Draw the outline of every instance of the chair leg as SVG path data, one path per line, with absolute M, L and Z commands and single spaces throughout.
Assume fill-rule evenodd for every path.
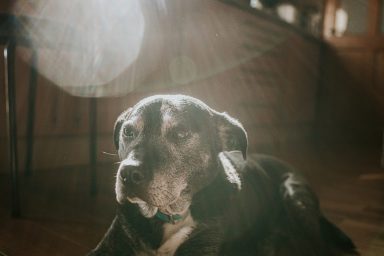
M 20 217 L 20 196 L 18 174 L 18 162 L 17 139 L 17 127 L 16 118 L 15 77 L 15 43 L 12 41 L 7 44 L 4 50 L 5 76 L 6 100 L 7 128 L 8 132 L 9 146 L 9 155 L 10 163 L 11 181 L 12 211 L 12 217 Z
M 382 144 L 381 159 L 381 167 L 384 168 L 384 129 L 382 132 Z
M 37 85 L 37 72 L 36 68 L 37 64 L 37 51 L 33 50 L 31 59 L 30 68 L 29 88 L 28 97 L 28 105 L 27 128 L 26 134 L 27 140 L 26 150 L 25 173 L 26 176 L 30 176 L 32 172 L 32 167 L 31 169 L 33 156 L 34 132 L 35 108 L 36 95 Z
M 90 169 L 91 178 L 90 187 L 90 192 L 92 196 L 96 195 L 98 191 L 97 184 L 97 99 L 95 98 L 91 98 L 90 100 L 89 111 L 89 123 L 90 135 L 89 139 L 90 145 L 89 143 Z

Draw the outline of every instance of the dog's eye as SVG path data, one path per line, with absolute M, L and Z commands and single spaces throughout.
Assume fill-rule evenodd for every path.
M 177 134 L 176 134 L 178 139 L 185 139 L 189 137 L 190 136 L 190 132 L 186 130 L 181 131 L 177 132 Z
M 178 129 L 176 132 L 176 137 L 180 140 L 186 139 L 190 137 L 191 133 L 190 131 L 185 128 L 180 128 L 182 129 Z
M 135 133 L 131 127 L 126 127 L 123 129 L 123 133 L 124 137 L 129 138 L 127 139 L 131 140 L 135 138 Z
M 190 137 L 191 133 L 187 128 L 183 127 L 179 127 L 173 131 L 173 137 L 177 140 L 184 140 Z

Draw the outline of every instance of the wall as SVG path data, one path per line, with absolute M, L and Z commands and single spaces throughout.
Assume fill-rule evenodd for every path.
M 13 1 L 9 0 L 2 0 L 4 1 L 0 1 L 0 13 L 7 12 L 8 12 L 11 6 L 11 2 Z
M 212 13 L 223 12 L 242 22 L 240 35 L 246 37 L 248 41 L 253 41 L 256 45 L 241 45 L 238 50 L 248 58 L 204 77 L 170 87 L 156 85 L 157 73 L 163 77 L 169 77 L 169 71 L 160 65 L 155 73 L 148 76 L 147 80 L 152 80 L 153 86 L 146 86 L 140 91 L 133 92 L 123 97 L 105 98 L 98 99 L 98 162 L 116 161 L 115 157 L 101 153 L 106 152 L 114 153 L 112 141 L 112 131 L 114 122 L 119 113 L 145 96 L 161 93 L 182 93 L 197 97 L 219 111 L 225 111 L 241 121 L 248 132 L 251 151 L 266 152 L 274 152 L 293 143 L 302 143 L 312 138 L 315 116 L 320 46 L 316 40 L 284 25 L 280 22 L 267 19 L 262 15 L 246 12 L 216 1 L 209 1 Z M 70 96 L 40 76 L 38 82 L 35 125 L 35 137 L 33 169 L 47 169 L 64 166 L 87 164 L 88 159 L 88 141 L 89 129 L 88 125 L 89 99 Z M 25 144 L 28 82 L 29 66 L 18 58 L 17 63 L 17 110 L 20 162 L 22 170 L 25 156 Z M 4 91 L 1 89 L 0 144 L 0 170 L 6 172 L 8 165 L 6 155 L 5 132 Z M 260 45 L 265 48 L 271 41 L 272 36 L 278 36 L 279 42 L 257 54 L 248 54 Z M 124 74 L 117 81 L 124 81 Z M 1 82 L 5 76 L 1 71 Z M 202 40 L 197 37 L 190 40 Z
M 334 28 L 335 12 L 338 5 L 338 0 L 327 0 L 324 29 L 324 38 L 327 44 L 322 69 L 322 90 L 320 94 L 320 106 L 318 126 L 322 139 L 340 142 L 349 142 L 380 145 L 384 122 L 384 86 L 383 71 L 384 41 L 379 26 L 380 11 L 379 1 L 373 0 L 367 1 L 367 12 L 365 16 L 349 17 L 354 22 L 361 22 L 366 24 L 366 29 L 361 33 L 355 34 L 347 32 L 341 36 L 335 36 L 332 32 Z

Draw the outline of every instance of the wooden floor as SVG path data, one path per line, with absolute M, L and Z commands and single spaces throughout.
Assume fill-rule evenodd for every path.
M 31 256 L 58 255 L 83 255 L 97 244 L 113 218 L 115 205 L 113 187 L 116 164 L 101 165 L 98 170 L 99 186 L 99 193 L 97 197 L 90 197 L 89 192 L 89 171 L 86 167 L 64 168 L 59 170 L 37 171 L 30 177 L 21 179 L 22 218 L 14 219 L 10 217 L 10 189 L 8 176 L 0 176 L 0 252 L 10 256 L 27 255 Z M 380 151 L 376 149 L 346 146 L 341 147 L 323 147 L 317 150 L 312 147 L 304 146 L 280 151 L 277 155 L 293 164 L 302 170 L 320 197 L 322 208 L 326 216 L 334 222 L 352 237 L 362 254 L 368 256 L 384 256 L 384 169 L 379 167 Z

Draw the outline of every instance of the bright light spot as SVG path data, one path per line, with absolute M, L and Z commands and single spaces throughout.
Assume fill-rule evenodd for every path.
M 90 86 L 101 86 L 113 80 L 125 70 L 139 55 L 144 34 L 145 24 L 140 1 L 136 0 L 123 1 L 119 0 L 68 0 L 62 1 L 37 0 L 33 1 L 19 1 L 15 8 L 15 13 L 41 19 L 27 21 L 25 25 L 27 36 L 34 47 L 38 49 L 39 58 L 38 69 L 40 73 L 57 85 L 63 87 L 78 87 L 79 94 L 82 94 L 82 88 L 89 87 L 83 90 L 92 90 Z
M 251 0 L 250 2 L 250 6 L 253 8 L 258 9 L 262 9 L 263 7 L 260 1 L 261 0 Z
M 341 8 L 336 11 L 335 20 L 335 32 L 334 30 L 335 36 L 342 36 L 346 30 L 348 22 L 348 15 L 346 11 L 343 9 Z
M 34 21 L 25 23 L 30 40 L 38 49 L 38 61 L 37 68 L 39 72 L 69 93 L 79 96 L 121 96 L 136 90 L 164 88 L 205 80 L 250 62 L 277 47 L 287 40 L 285 33 L 270 32 L 257 25 L 259 17 L 249 19 L 230 6 L 220 1 L 210 1 L 200 0 L 196 1 L 158 0 L 143 1 L 137 0 L 35 0 L 31 1 L 19 0 L 16 14 L 44 18 L 44 22 Z M 23 56 L 26 61 L 30 62 L 30 50 Z M 53 49 L 44 46 L 50 43 Z M 248 22 L 256 26 L 247 26 Z M 24 49 L 20 47 L 18 52 Z
M 297 11 L 295 7 L 293 5 L 289 4 L 282 4 L 277 7 L 277 12 L 280 18 L 285 21 L 292 24 L 293 23 L 296 21 Z

